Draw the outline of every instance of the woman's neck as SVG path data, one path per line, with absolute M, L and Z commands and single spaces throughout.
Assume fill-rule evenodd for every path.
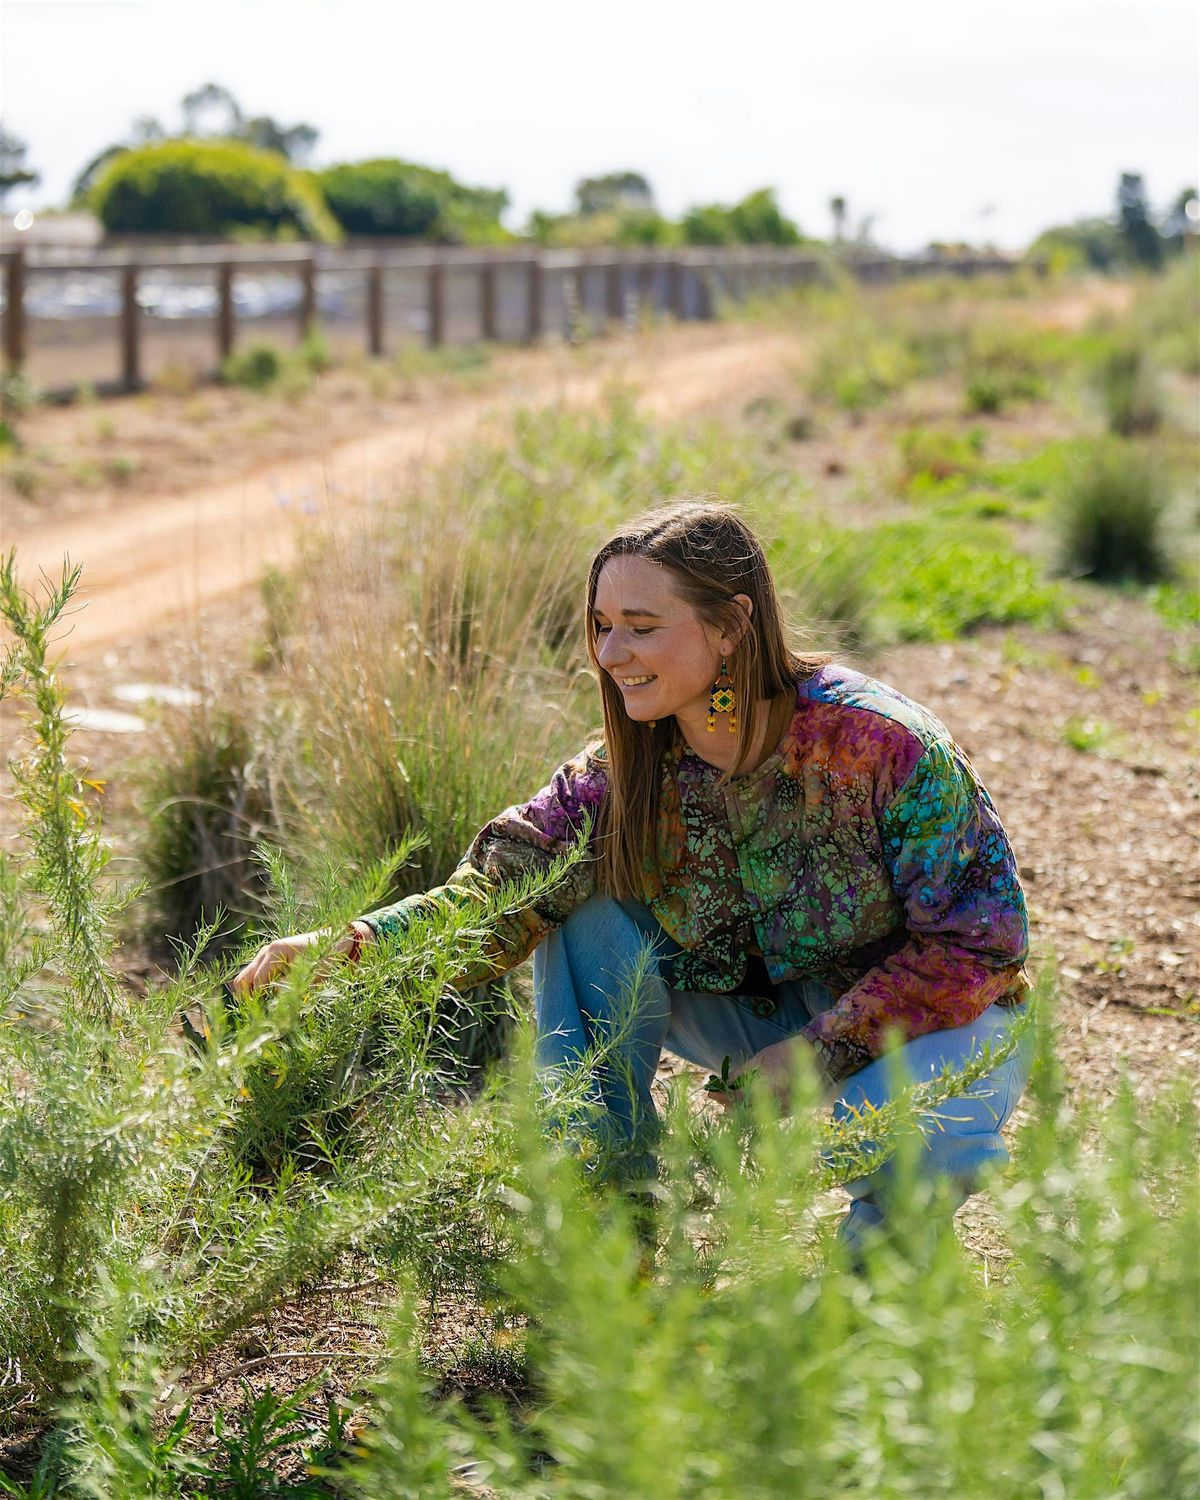
M 780 698 L 757 701 L 754 707 L 754 724 L 750 754 L 739 770 L 739 775 L 754 771 L 775 752 L 789 721 L 791 704 L 789 698 Z M 737 736 L 722 732 L 725 726 L 719 725 L 715 734 L 707 731 L 707 721 L 699 726 L 676 721 L 688 748 L 700 758 L 724 771 L 730 770 L 736 762 L 739 741 Z

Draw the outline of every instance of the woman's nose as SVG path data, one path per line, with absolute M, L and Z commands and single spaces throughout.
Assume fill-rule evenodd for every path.
M 607 668 L 628 660 L 630 655 L 627 645 L 622 644 L 617 640 L 615 632 L 610 630 L 607 634 L 602 637 L 599 644 L 598 659 L 601 665 Z

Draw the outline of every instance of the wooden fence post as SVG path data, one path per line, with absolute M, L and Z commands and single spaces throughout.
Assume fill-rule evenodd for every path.
M 489 343 L 498 341 L 498 268 L 495 262 L 488 261 L 481 269 L 481 336 L 483 341 Z
M 383 269 L 380 264 L 376 263 L 369 266 L 367 274 L 366 300 L 368 349 L 370 356 L 378 358 L 384 354 L 384 302 Z
M 614 261 L 609 263 L 606 269 L 606 306 L 607 316 L 610 322 L 622 322 L 625 313 L 624 298 L 624 267 L 622 261 Z
M 121 380 L 123 388 L 132 392 L 140 386 L 139 349 L 139 307 L 137 299 L 139 268 L 137 264 L 131 263 L 121 267 L 121 303 L 120 326 L 121 352 Z
M 234 344 L 234 313 L 233 290 L 234 266 L 226 261 L 217 267 L 218 308 L 217 313 L 217 351 L 219 364 L 223 364 L 232 352 Z
M 658 272 L 658 261 L 651 260 L 642 263 L 640 274 L 640 290 L 643 312 L 653 316 L 657 310 Z
M 4 315 L 3 340 L 5 365 L 9 371 L 16 371 L 24 364 L 26 353 L 25 326 L 25 262 L 23 250 L 18 249 L 7 254 L 5 258 L 5 285 L 6 305 Z
M 674 260 L 668 263 L 668 301 L 671 312 L 677 321 L 684 321 L 687 313 L 686 292 L 686 267 L 681 261 Z
M 315 256 L 302 261 L 300 266 L 301 282 L 301 293 L 299 317 L 301 339 L 305 339 L 312 329 L 316 318 L 316 265 Z
M 544 270 L 540 257 L 536 257 L 529 262 L 527 293 L 527 339 L 530 344 L 540 341 L 544 328 Z
M 445 265 L 440 259 L 436 259 L 430 264 L 428 280 L 427 330 L 429 346 L 435 348 L 441 346 L 444 341 L 445 331 Z

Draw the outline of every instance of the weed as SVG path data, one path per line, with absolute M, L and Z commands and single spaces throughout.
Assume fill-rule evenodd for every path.
M 179 360 L 168 360 L 154 373 L 149 382 L 150 390 L 157 395 L 183 399 L 193 395 L 199 385 L 199 375 L 197 369 L 190 363 Z
M 274 344 L 259 341 L 248 345 L 243 349 L 228 356 L 221 367 L 222 378 L 229 384 L 256 391 L 263 391 L 273 386 L 282 374 L 286 362 L 283 352 Z
M 905 387 L 918 373 L 917 361 L 902 340 L 881 337 L 868 327 L 848 327 L 827 335 L 816 352 L 809 390 L 814 398 L 831 403 L 850 413 L 859 413 L 882 402 Z
M 334 361 L 331 347 L 327 338 L 319 329 L 314 326 L 308 330 L 298 350 L 298 358 L 305 368 L 313 375 L 318 375 L 328 372 L 333 366 Z
M 973 476 L 979 469 L 987 437 L 982 428 L 973 427 L 965 433 L 952 429 L 932 429 L 919 427 L 906 430 L 899 439 L 901 455 L 900 487 L 911 494 L 918 495 L 942 492 Z
M 1114 732 L 1110 726 L 1100 720 L 1086 717 L 1072 716 L 1064 724 L 1062 730 L 1062 740 L 1072 748 L 1083 753 L 1092 753 L 1101 754 L 1111 749 L 1114 738 Z
M 40 403 L 43 396 L 24 370 L 7 370 L 0 374 L 0 414 L 9 418 L 18 417 L 27 413 Z
M 105 462 L 104 471 L 110 480 L 119 485 L 125 484 L 137 474 L 141 467 L 140 459 L 124 455 L 117 455 Z
M 6 463 L 0 476 L 18 494 L 28 500 L 36 499 L 41 488 L 41 475 L 34 465 L 24 461 Z

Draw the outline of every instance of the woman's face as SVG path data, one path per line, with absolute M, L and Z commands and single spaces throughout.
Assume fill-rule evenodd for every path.
M 619 688 L 629 717 L 640 722 L 676 716 L 682 726 L 699 727 L 707 715 L 712 684 L 718 673 L 721 657 L 733 648 L 729 638 L 702 620 L 694 608 L 676 593 L 670 570 L 637 555 L 609 559 L 599 575 L 593 608 L 598 662 Z M 748 610 L 751 601 L 745 596 L 737 596 Z

